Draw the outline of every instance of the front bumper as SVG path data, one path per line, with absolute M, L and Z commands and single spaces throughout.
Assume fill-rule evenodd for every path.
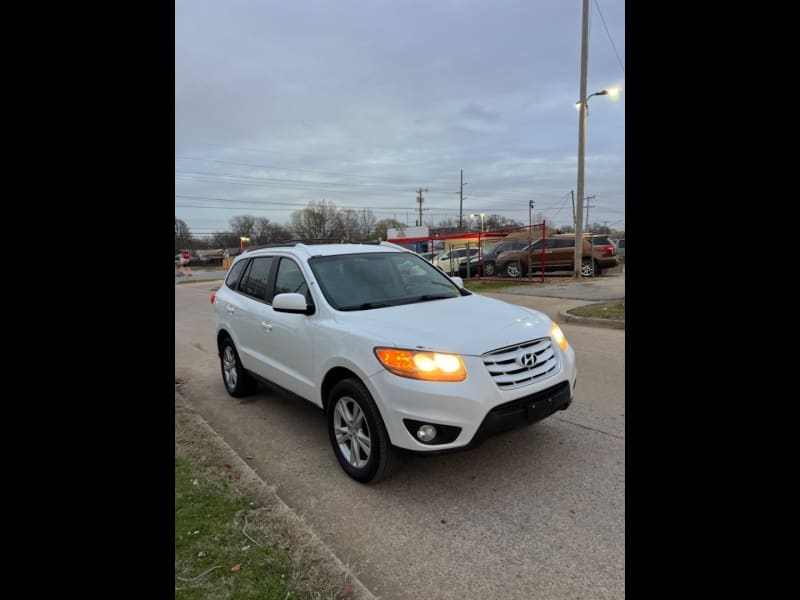
M 569 407 L 573 398 L 571 386 L 565 381 L 554 386 L 496 407 L 488 413 L 479 427 L 468 446 L 473 447 L 478 445 L 487 438 L 497 433 L 535 423 L 546 418 L 558 410 L 563 410 Z
M 467 381 L 456 383 L 433 383 L 399 377 L 387 371 L 379 372 L 365 382 L 378 406 L 393 445 L 403 449 L 427 453 L 440 453 L 467 448 L 478 444 L 485 438 L 498 432 L 542 420 L 557 410 L 567 408 L 572 401 L 577 374 L 575 369 L 574 352 L 571 347 L 560 355 L 561 368 L 551 376 L 534 384 L 511 390 L 500 390 L 490 377 L 480 358 L 463 356 L 469 374 Z M 460 430 L 455 439 L 450 438 L 444 443 L 424 444 L 417 439 L 405 424 L 409 421 L 449 426 Z

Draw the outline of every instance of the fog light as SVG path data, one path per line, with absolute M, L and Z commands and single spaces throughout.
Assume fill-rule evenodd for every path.
M 436 428 L 434 426 L 425 424 L 421 426 L 418 430 L 416 434 L 420 441 L 425 442 L 429 442 L 435 438 L 437 434 Z

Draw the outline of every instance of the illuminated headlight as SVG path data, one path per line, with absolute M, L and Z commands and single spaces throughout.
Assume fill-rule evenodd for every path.
M 455 354 L 451 354 L 392 348 L 383 348 L 379 347 L 374 350 L 379 361 L 389 371 L 399 376 L 430 381 L 454 382 L 463 381 L 466 377 L 466 369 L 460 356 Z
M 562 331 L 558 325 L 554 321 L 551 327 L 550 334 L 553 339 L 564 352 L 568 347 L 568 343 Z

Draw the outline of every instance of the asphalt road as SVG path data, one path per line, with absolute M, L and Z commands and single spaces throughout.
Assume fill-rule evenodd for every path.
M 537 424 L 488 439 L 477 449 L 438 457 L 404 456 L 392 477 L 372 487 L 358 484 L 342 473 L 327 439 L 324 414 L 311 404 L 295 401 L 265 390 L 243 402 L 229 397 L 221 384 L 209 297 L 219 283 L 200 282 L 176 286 L 176 377 L 186 381 L 183 394 L 221 436 L 276 490 L 283 500 L 305 518 L 318 535 L 376 596 L 388 599 L 432 598 L 436 599 L 493 598 L 516 599 L 625 598 L 625 444 L 624 331 L 561 324 L 576 353 L 579 371 L 575 401 L 570 408 Z M 555 318 L 559 311 L 587 301 L 497 292 L 491 296 L 540 309 Z

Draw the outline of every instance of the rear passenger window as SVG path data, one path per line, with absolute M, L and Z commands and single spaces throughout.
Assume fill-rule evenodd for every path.
M 236 289 L 236 284 L 246 265 L 248 261 L 246 260 L 240 260 L 232 266 L 226 278 L 225 283 L 228 287 L 232 289 Z
M 267 283 L 273 259 L 272 257 L 257 257 L 252 260 L 250 268 L 245 272 L 239 285 L 239 291 L 260 300 L 265 300 L 266 297 Z

